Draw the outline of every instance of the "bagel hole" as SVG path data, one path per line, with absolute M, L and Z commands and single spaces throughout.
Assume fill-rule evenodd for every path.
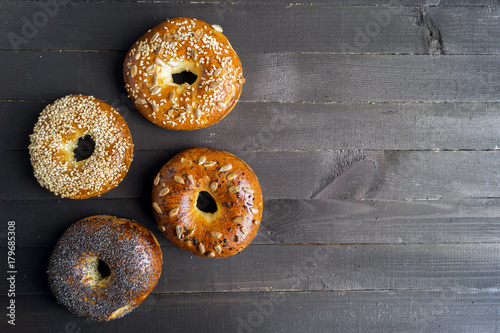
M 107 278 L 107 277 L 111 275 L 111 271 L 110 268 L 103 260 L 99 259 L 98 261 L 98 265 L 97 269 L 100 275 L 101 275 L 101 279 Z
M 173 82 L 179 85 L 183 85 L 181 84 L 187 83 L 191 86 L 197 80 L 198 76 L 190 71 L 186 70 L 187 71 L 179 72 L 181 73 L 172 74 L 172 78 Z
M 95 148 L 95 143 L 90 135 L 85 135 L 78 140 L 77 146 L 73 151 L 74 156 L 77 161 L 81 161 L 86 159 L 90 157 L 93 153 Z
M 211 194 L 205 191 L 200 191 L 202 192 L 199 192 L 196 204 L 196 207 L 200 210 L 206 213 L 215 213 L 217 210 L 217 205 Z

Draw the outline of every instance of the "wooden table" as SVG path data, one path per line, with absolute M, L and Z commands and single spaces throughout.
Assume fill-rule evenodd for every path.
M 493 0 L 376 0 L 310 0 L 303 4 L 272 0 L 221 2 L 157 1 L 95 2 L 8 1 L 0 3 L 0 70 L 2 77 L 0 92 L 1 258 L 1 332 L 281 332 L 498 332 L 500 328 L 500 65 L 500 2 Z M 168 18 L 180 16 L 195 17 L 221 26 L 241 59 L 246 80 L 241 98 L 234 110 L 217 125 L 192 132 L 169 131 L 156 126 L 142 117 L 128 100 L 120 70 L 127 50 L 145 31 Z M 258 174 L 266 201 L 260 232 L 249 247 L 234 257 L 217 260 L 195 257 L 173 246 L 156 229 L 150 199 L 153 178 L 163 164 L 182 149 L 199 146 L 226 150 L 244 159 Z M 153 293 L 134 311 L 121 319 L 106 323 L 89 322 L 70 313 L 51 295 L 45 275 L 49 257 L 59 237 L 74 221 L 95 214 L 109 214 L 137 220 L 155 233 L 162 247 L 164 259 L 162 276 Z M 61 199 L 39 186 L 33 175 L 27 150 L 29 136 L 41 110 L 55 99 L 71 93 L 91 94 L 117 107 L 129 125 L 135 145 L 135 157 L 127 177 L 118 187 L 98 198 L 80 201 Z M 15 222 L 15 297 L 9 297 L 7 234 L 10 220 Z M 15 299 L 15 326 L 7 324 L 10 300 Z

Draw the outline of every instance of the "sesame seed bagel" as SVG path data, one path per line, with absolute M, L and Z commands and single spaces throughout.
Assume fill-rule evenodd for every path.
M 128 126 L 120 114 L 109 105 L 102 101 L 91 96 L 79 95 L 68 95 L 49 105 L 42 111 L 31 135 L 29 149 L 34 175 L 40 184 L 55 194 L 64 198 L 83 199 L 100 195 L 117 186 L 126 175 L 133 158 L 133 144 Z M 89 158 L 80 160 L 76 159 L 74 152 L 81 138 L 90 137 L 94 143 L 93 151 Z
M 246 163 L 237 157 L 224 151 L 202 148 L 192 148 L 179 153 L 163 166 L 155 178 L 152 194 L 153 209 L 159 230 L 173 243 L 182 249 L 200 256 L 212 258 L 227 257 L 238 253 L 250 243 L 257 233 L 262 215 L 263 202 L 261 189 L 256 175 Z
M 240 60 L 227 39 L 222 33 L 222 28 L 217 25 L 210 25 L 200 20 L 180 17 L 168 20 L 151 29 L 134 43 L 125 57 L 123 70 L 125 85 L 131 99 L 142 115 L 155 124 L 168 129 L 183 130 L 195 130 L 217 123 L 231 111 L 237 102 L 244 82 Z M 174 80 L 173 75 L 188 71 L 197 76 L 193 83 Z
M 140 304 L 155 287 L 161 274 L 162 260 L 162 254 L 161 249 L 154 235 L 142 225 L 133 221 L 104 215 L 97 215 L 80 220 L 69 227 L 58 242 L 51 256 L 48 268 L 48 278 L 51 290 L 59 302 L 75 314 L 97 321 L 106 321 L 119 318 L 130 312 Z M 108 270 L 105 277 L 101 267 L 103 261 Z

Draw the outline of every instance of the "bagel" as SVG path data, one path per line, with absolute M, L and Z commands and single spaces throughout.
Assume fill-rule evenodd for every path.
M 246 163 L 232 154 L 218 150 L 203 148 L 193 148 L 181 152 L 164 165 L 154 179 L 152 195 L 152 203 L 159 230 L 173 243 L 182 249 L 203 257 L 216 258 L 231 256 L 243 250 L 253 239 L 257 233 L 262 215 L 263 203 L 261 188 L 256 175 Z
M 177 17 L 166 21 L 151 29 L 136 41 L 127 53 L 124 63 L 123 70 L 125 85 L 131 99 L 141 114 L 156 125 L 169 129 L 180 130 L 195 130 L 217 123 L 231 111 L 239 98 L 244 80 L 240 61 L 236 53 L 218 25 L 210 25 L 203 21 L 191 18 Z
M 161 248 L 153 234 L 140 224 L 130 220 L 103 215 L 97 215 L 80 220 L 69 227 L 58 242 L 51 256 L 48 268 L 48 279 L 52 292 L 60 303 L 77 315 L 97 321 L 106 321 L 122 317 L 138 306 L 155 287 L 161 274 L 162 258 Z
M 133 144 L 129 129 L 125 121 L 119 113 L 106 103 L 92 96 L 78 95 L 68 95 L 47 106 L 41 113 L 30 137 L 29 151 L 35 177 L 41 186 L 64 198 L 83 199 L 100 195 L 117 186 L 126 175 L 133 158 Z M 79 159 L 75 153 L 81 139 L 92 150 L 91 155 L 86 158 Z

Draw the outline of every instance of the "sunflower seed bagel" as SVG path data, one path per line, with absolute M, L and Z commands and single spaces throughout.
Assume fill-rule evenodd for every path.
M 80 95 L 68 95 L 50 104 L 42 111 L 30 137 L 29 153 L 35 176 L 41 186 L 46 188 L 55 194 L 64 198 L 83 199 L 100 195 L 117 186 L 125 177 L 133 158 L 133 143 L 129 129 L 123 117 L 108 104 L 92 96 Z M 90 156 L 78 161 L 74 152 L 78 146 L 79 140 L 89 136 L 94 142 Z
M 232 154 L 218 150 L 203 148 L 193 148 L 181 152 L 164 165 L 154 179 L 152 195 L 152 205 L 159 230 L 173 243 L 182 249 L 202 257 L 215 258 L 227 257 L 238 253 L 251 243 L 257 232 L 261 221 L 263 205 L 262 192 L 256 175 L 246 163 Z
M 180 130 L 193 130 L 207 127 L 218 122 L 232 110 L 240 95 L 244 81 L 240 59 L 218 25 L 210 25 L 198 19 L 178 17 L 166 21 L 151 29 L 136 41 L 127 53 L 123 68 L 125 86 L 131 99 L 141 114 L 156 125 L 169 129 Z M 193 82 L 186 81 L 186 77 L 176 79 L 179 73 L 190 75 Z
M 48 278 L 51 291 L 60 303 L 77 315 L 97 321 L 107 321 L 121 317 L 135 309 L 149 294 L 155 287 L 161 274 L 162 264 L 162 254 L 161 249 L 154 235 L 146 228 L 135 221 L 104 215 L 97 215 L 85 218 L 71 225 L 59 240 L 51 256 L 48 268 Z

